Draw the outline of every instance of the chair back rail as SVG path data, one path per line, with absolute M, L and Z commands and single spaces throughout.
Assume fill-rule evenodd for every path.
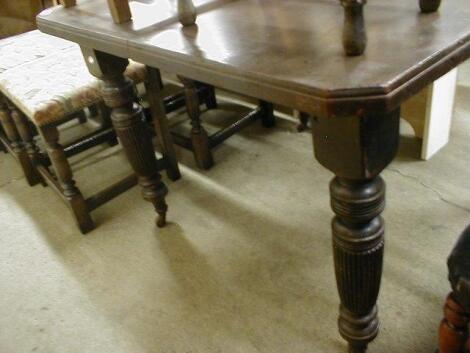
M 132 20 L 132 15 L 128 0 L 107 0 L 109 8 L 113 18 L 114 22 L 118 24 L 124 23 Z M 188 26 L 194 24 L 196 20 L 196 10 L 192 0 L 178 0 L 178 18 L 180 22 L 183 26 Z M 76 6 L 77 4 L 76 0 L 53 0 L 54 4 L 56 5 L 60 4 L 67 8 L 70 7 Z

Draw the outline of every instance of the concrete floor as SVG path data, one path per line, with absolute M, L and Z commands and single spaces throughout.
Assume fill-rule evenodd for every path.
M 208 172 L 198 172 L 189 153 L 178 149 L 182 163 L 183 180 L 173 183 L 164 178 L 171 191 L 168 198 L 170 224 L 164 229 L 155 229 L 153 209 L 140 198 L 139 188 L 134 188 L 94 212 L 97 229 L 85 237 L 72 225 L 72 218 L 59 198 L 48 188 L 27 186 L 18 167 L 9 155 L 0 154 L 0 353 L 7 353 L 298 353 L 345 353 L 345 345 L 336 330 L 338 299 L 335 286 L 331 248 L 328 183 L 332 176 L 313 159 L 310 134 L 297 134 L 292 124 L 286 122 L 271 130 L 253 126 L 236 135 L 215 151 L 216 166 Z M 433 353 L 443 301 L 449 288 L 446 278 L 446 258 L 457 236 L 470 221 L 470 143 L 470 64 L 461 69 L 461 81 L 467 85 L 459 88 L 450 144 L 429 162 L 418 161 L 419 140 L 405 134 L 411 129 L 403 124 L 404 135 L 398 157 L 383 174 L 388 185 L 387 240 L 383 284 L 379 301 L 382 331 L 369 350 L 375 353 L 408 352 Z M 91 159 L 75 159 L 74 164 L 77 182 L 87 194 L 127 174 L 129 169 L 119 149 L 107 149 L 93 154 Z

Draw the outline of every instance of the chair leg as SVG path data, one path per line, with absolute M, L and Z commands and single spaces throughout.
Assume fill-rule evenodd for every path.
M 81 110 L 83 111 L 78 112 L 76 115 L 77 118 L 79 123 L 81 124 L 85 124 L 87 121 L 87 117 L 85 111 Z
M 218 107 L 218 105 L 215 92 L 215 87 L 211 85 L 205 85 L 206 87 L 205 105 L 208 110 L 213 109 L 217 109 Z
M 35 176 L 40 179 L 43 186 L 47 185 L 35 167 L 40 163 L 41 157 L 40 159 L 39 149 L 36 144 L 34 140 L 34 135 L 30 125 L 29 121 L 26 116 L 15 107 L 11 106 L 11 116 L 14 122 L 20 137 L 25 147 L 29 157 L 33 164 Z
M 467 313 L 463 307 L 457 302 L 451 293 L 447 298 L 444 308 L 444 318 L 441 323 L 439 330 L 439 353 L 463 353 L 465 344 L 468 338 L 468 326 L 470 319 L 469 313 Z
M 96 105 L 96 109 L 98 110 L 100 118 L 101 118 L 101 128 L 111 128 L 113 127 L 111 117 L 111 109 L 107 107 L 104 103 L 105 102 L 101 102 Z M 115 136 L 109 140 L 108 143 L 109 147 L 115 146 L 119 143 L 118 142 L 117 136 Z
M 0 151 L 6 153 L 8 153 L 8 151 L 6 147 L 3 143 L 4 142 L 0 141 Z M 0 121 L 0 134 L 3 134 L 1 135 L 6 136 L 2 126 Z
M 264 101 L 260 101 L 260 105 L 263 110 L 262 119 L 261 117 L 262 124 L 264 127 L 269 128 L 274 127 L 276 123 L 274 113 L 273 105 L 270 103 Z
M 12 149 L 17 157 L 19 161 L 24 174 L 27 181 L 30 186 L 33 186 L 41 182 L 41 178 L 34 167 L 32 162 L 19 135 L 18 131 L 12 118 L 10 110 L 5 102 L 0 103 L 0 122 L 8 140 L 10 141 Z
M 166 165 L 166 172 L 169 179 L 174 181 L 179 179 L 181 176 L 172 137 L 169 129 L 168 122 L 163 101 L 161 77 L 159 70 L 151 67 L 147 67 L 148 79 L 145 84 L 146 86 L 147 98 L 150 105 L 154 127 Z
M 59 133 L 56 126 L 45 126 L 39 128 L 40 133 L 46 145 L 46 149 L 56 174 L 56 176 L 62 188 L 63 194 L 68 202 L 80 230 L 84 234 L 90 231 L 94 228 L 94 224 L 89 213 L 86 203 L 79 189 L 76 187 L 71 168 L 69 164 L 63 149 L 59 142 Z
M 209 144 L 209 138 L 206 131 L 200 121 L 200 115 L 199 100 L 196 85 L 194 81 L 183 77 L 179 77 L 184 86 L 186 98 L 186 106 L 188 114 L 191 120 L 192 129 L 191 130 L 191 139 L 195 157 L 198 167 L 204 169 L 209 169 L 214 164 L 212 155 Z
M 419 4 L 420 6 L 421 12 L 426 13 L 430 13 L 435 12 L 439 9 L 441 2 L 441 0 L 419 0 Z
M 310 116 L 307 113 L 299 112 L 299 116 L 298 114 L 299 119 L 299 123 L 297 126 L 297 130 L 298 132 L 302 132 L 308 129 L 309 125 Z
M 343 40 L 343 47 L 347 56 L 355 56 L 362 55 L 366 48 L 367 40 L 363 10 L 366 1 L 356 0 L 341 0 L 341 3 L 344 8 Z

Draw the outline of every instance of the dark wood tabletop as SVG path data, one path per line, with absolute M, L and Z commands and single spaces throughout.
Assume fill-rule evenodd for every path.
M 66 9 L 56 8 L 42 13 L 38 18 L 38 26 L 42 31 L 74 41 L 82 45 L 101 49 L 119 56 L 130 58 L 234 91 L 241 91 L 252 96 L 314 113 L 322 113 L 328 106 L 340 100 L 340 112 L 350 106 L 347 102 L 362 102 L 366 96 L 370 104 L 386 106 L 391 109 L 450 69 L 450 67 L 470 56 L 470 4 L 468 0 L 444 1 L 439 12 L 431 14 L 421 14 L 414 0 L 376 0 L 369 3 L 366 9 L 366 23 L 369 43 L 365 55 L 357 57 L 348 57 L 344 55 L 340 41 L 343 17 L 343 11 L 338 0 L 201 0 L 195 1 L 199 14 L 196 26 L 183 28 L 177 21 L 175 1 L 165 0 L 151 2 L 142 0 L 130 2 L 134 16 L 132 23 L 114 25 L 105 1 L 78 1 L 78 6 Z
M 183 27 L 177 22 L 176 0 L 132 1 L 133 21 L 118 25 L 114 24 L 105 1 L 83 1 L 68 9 L 55 8 L 42 13 L 38 18 L 38 26 L 43 31 L 81 44 L 90 72 L 104 81 L 104 101 L 112 110 L 113 124 L 129 160 L 138 174 L 144 197 L 152 202 L 160 213 L 167 210 L 162 195 L 155 192 L 161 186 L 151 142 L 144 137 L 139 105 L 134 102 L 132 84 L 122 76 L 130 58 L 149 66 L 174 72 L 188 80 L 196 80 L 273 103 L 284 105 L 314 114 L 311 120 L 315 158 L 335 175 L 330 184 L 331 206 L 335 214 L 332 225 L 335 271 L 340 302 L 338 326 L 341 336 L 347 340 L 350 353 L 364 353 L 379 331 L 377 303 L 382 273 L 385 227 L 381 214 L 385 206 L 385 183 L 380 174 L 397 154 L 399 139 L 400 104 L 470 56 L 470 0 L 444 0 L 439 10 L 433 13 L 421 13 L 416 0 L 372 0 L 364 8 L 365 0 L 341 0 L 347 14 L 364 10 L 368 41 L 365 48 L 361 15 L 360 25 L 353 28 L 360 33 L 356 54 L 365 49 L 364 55 L 345 56 L 342 39 L 344 11 L 339 0 L 195 0 L 198 11 L 197 25 Z M 420 0 L 421 8 L 437 10 L 440 0 Z M 164 123 L 165 117 L 162 108 L 155 118 Z

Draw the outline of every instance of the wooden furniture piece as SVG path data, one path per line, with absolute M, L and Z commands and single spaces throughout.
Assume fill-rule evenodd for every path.
M 412 127 L 416 137 L 421 140 L 421 147 L 420 158 L 427 161 L 431 158 L 448 143 L 449 139 L 457 84 L 457 69 L 454 69 L 449 72 L 425 88 L 419 93 L 411 98 L 402 105 L 401 114 L 401 118 L 407 121 Z M 308 114 L 295 111 L 295 116 L 299 122 L 296 129 L 300 132 L 308 129 L 310 118 Z
M 213 157 L 211 151 L 225 140 L 251 123 L 259 119 L 265 127 L 271 127 L 275 125 L 275 121 L 273 113 L 272 105 L 264 101 L 260 101 L 259 107 L 238 120 L 232 124 L 216 132 L 209 137 L 200 119 L 200 94 L 198 94 L 198 87 L 202 87 L 208 91 L 205 95 L 205 100 L 206 104 L 209 109 L 215 109 L 217 106 L 214 87 L 205 85 L 180 75 L 179 79 L 183 83 L 186 97 L 186 105 L 188 114 L 191 120 L 191 132 L 189 137 L 173 132 L 173 137 L 176 144 L 193 152 L 197 166 L 202 169 L 208 169 L 212 167 L 214 163 Z M 127 0 L 108 0 L 108 4 L 111 16 L 116 24 L 126 23 L 132 20 L 132 14 L 131 9 Z M 196 9 L 192 0 L 177 0 L 177 14 L 173 16 L 184 26 L 190 26 L 195 24 L 197 16 Z M 64 0 L 60 1 L 56 0 L 66 7 L 79 6 L 75 0 Z M 162 80 L 155 76 L 151 81 L 157 82 Z M 166 10 L 162 8 L 162 13 Z
M 444 318 L 441 323 L 439 330 L 439 349 L 438 353 L 468 353 L 470 349 L 469 331 L 470 315 L 470 225 L 461 235 L 448 260 L 449 278 L 452 287 L 452 291 L 447 298 L 444 308 Z
M 275 126 L 275 120 L 272 104 L 268 103 L 264 101 L 260 101 L 258 107 L 228 126 L 221 129 L 209 136 L 206 131 L 201 122 L 200 115 L 201 117 L 199 96 L 197 93 L 197 82 L 184 77 L 179 77 L 185 88 L 186 105 L 186 109 L 191 121 L 191 132 L 189 138 L 183 135 L 173 132 L 173 136 L 175 143 L 187 149 L 193 151 L 196 162 L 199 168 L 204 169 L 208 169 L 212 167 L 214 163 L 212 153 L 212 149 L 219 145 L 228 138 L 245 127 L 257 120 L 261 120 L 263 126 L 269 128 Z
M 75 43 L 56 38 L 37 31 L 33 31 L 0 42 L 0 66 L 3 70 L 0 74 L 0 90 L 3 95 L 0 111 L 0 122 L 5 133 L 0 138 L 5 146 L 20 162 L 30 186 L 42 181 L 47 183 L 58 192 L 69 206 L 81 231 L 85 233 L 93 229 L 94 225 L 90 215 L 91 211 L 136 184 L 136 177 L 132 175 L 89 198 L 85 199 L 76 184 L 67 158 L 102 143 L 114 141 L 116 136 L 111 124 L 108 109 L 102 109 L 103 125 L 96 131 L 66 146 L 60 145 L 58 126 L 74 118 L 76 113 L 101 101 L 100 82 L 88 73 L 80 50 Z M 166 169 L 170 178 L 176 180 L 180 176 L 176 158 L 165 122 L 155 119 L 155 126 L 162 147 L 163 157 L 157 164 L 159 170 Z M 145 65 L 133 63 L 127 69 L 125 75 L 135 83 L 146 81 L 147 71 Z M 158 207 L 159 217 L 158 226 L 164 226 L 166 206 L 163 198 L 166 188 L 161 182 L 159 199 L 155 201 Z M 46 146 L 47 155 L 41 154 L 34 139 L 34 132 L 37 128 Z M 151 105 L 162 104 L 163 100 L 156 89 Z M 133 96 L 134 87 L 129 79 L 129 89 Z M 144 125 L 142 134 L 149 134 Z M 48 167 L 53 166 L 54 174 Z
M 363 54 L 366 48 L 367 40 L 367 33 L 364 17 L 364 7 L 368 0 L 340 0 L 344 10 L 343 35 L 342 33 L 344 52 L 349 56 L 355 56 Z M 442 0 L 419 0 L 419 6 L 422 13 L 426 14 L 436 12 L 439 8 Z
M 128 93 L 121 89 L 122 74 L 128 58 L 225 89 L 308 113 L 316 117 L 312 125 L 315 156 L 318 161 L 336 175 L 330 185 L 331 203 L 335 216 L 332 223 L 334 256 L 340 304 L 339 333 L 348 341 L 350 353 L 363 353 L 379 332 L 377 301 L 381 280 L 385 229 L 381 214 L 385 206 L 385 183 L 380 174 L 396 155 L 399 137 L 400 105 L 470 56 L 470 10 L 466 0 L 456 0 L 444 3 L 438 14 L 410 16 L 416 4 L 407 0 L 376 0 L 368 6 L 369 15 L 374 19 L 369 25 L 369 47 L 366 56 L 346 57 L 340 43 L 334 39 L 341 35 L 341 7 L 336 0 L 286 0 L 199 0 L 194 2 L 198 13 L 197 26 L 181 27 L 171 8 L 165 8 L 158 2 L 132 1 L 133 22 L 117 26 L 110 21 L 106 5 L 93 1 L 85 1 L 77 8 L 56 8 L 38 15 L 38 26 L 42 31 L 75 41 L 82 46 L 91 71 L 105 79 L 124 102 Z M 131 125 L 136 111 L 113 103 L 121 118 Z M 139 130 L 132 133 L 133 139 L 138 139 Z M 140 153 L 152 153 L 148 147 Z M 100 76 L 98 68 L 107 73 Z

